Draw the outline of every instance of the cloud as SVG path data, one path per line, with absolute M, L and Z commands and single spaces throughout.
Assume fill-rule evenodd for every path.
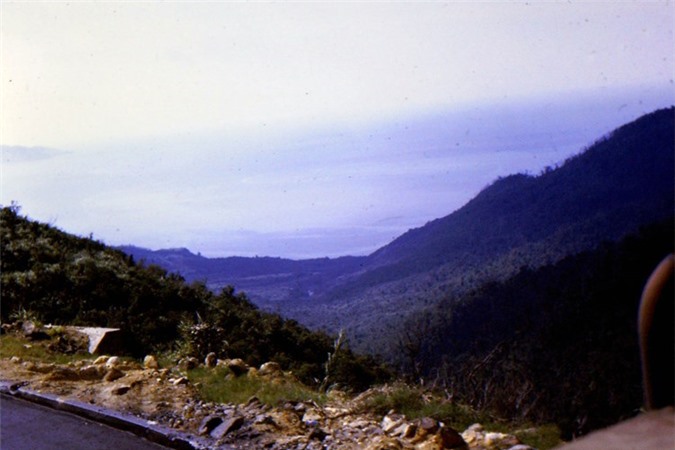
M 64 151 L 51 148 L 41 147 L 6 146 L 4 145 L 0 147 L 0 151 L 2 155 L 2 162 L 8 164 L 44 160 L 68 153 Z

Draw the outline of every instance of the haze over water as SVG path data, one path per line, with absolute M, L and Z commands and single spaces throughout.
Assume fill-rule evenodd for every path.
M 18 202 L 29 216 L 74 233 L 92 235 L 112 245 L 131 244 L 152 248 L 185 247 L 208 256 L 267 255 L 300 258 L 369 253 L 409 229 L 456 210 L 495 178 L 517 172 L 536 173 L 571 156 L 612 129 L 647 112 L 673 104 L 673 3 L 487 3 L 375 4 L 90 3 L 2 4 L 2 176 L 0 203 Z

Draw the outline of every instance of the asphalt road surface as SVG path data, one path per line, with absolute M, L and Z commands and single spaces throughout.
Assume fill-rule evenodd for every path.
M 55 410 L 19 399 L 3 395 L 0 398 L 0 450 L 108 450 L 166 450 L 166 447 L 150 442 L 131 433 L 115 429 L 80 417 L 66 412 Z

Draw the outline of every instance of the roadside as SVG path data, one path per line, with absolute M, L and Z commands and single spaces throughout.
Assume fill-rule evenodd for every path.
M 320 397 L 307 396 L 290 373 L 284 373 L 274 362 L 255 368 L 247 367 L 241 360 L 209 361 L 202 362 L 187 360 L 161 368 L 155 357 L 147 357 L 143 362 L 112 356 L 72 355 L 55 362 L 56 356 L 46 351 L 46 342 L 28 340 L 18 334 L 2 335 L 2 356 L 0 360 L 0 377 L 4 393 L 77 414 L 119 428 L 125 429 L 172 448 L 269 449 L 273 450 L 366 449 L 437 450 L 457 448 L 495 450 L 525 450 L 534 448 L 523 444 L 517 435 L 487 431 L 479 424 L 468 424 L 462 433 L 431 417 L 408 418 L 395 408 L 385 411 L 390 400 L 400 395 L 400 386 L 383 386 L 369 390 L 356 397 L 335 390 Z M 216 379 L 242 393 L 253 385 L 253 394 L 245 400 L 234 402 L 205 401 L 205 388 Z M 279 400 L 266 399 L 265 394 L 276 389 Z M 520 437 L 536 430 L 521 430 Z

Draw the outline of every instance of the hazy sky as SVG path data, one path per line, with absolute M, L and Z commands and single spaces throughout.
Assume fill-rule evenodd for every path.
M 78 234 L 90 234 L 110 244 L 132 243 L 153 248 L 185 246 L 208 255 L 276 255 L 298 257 L 368 253 L 409 228 L 452 212 L 497 176 L 519 171 L 535 172 L 574 153 L 608 130 L 655 108 L 674 104 L 673 2 L 514 2 L 380 3 L 68 2 L 1 2 L 0 123 L 3 149 L 0 203 L 18 201 L 29 216 Z

